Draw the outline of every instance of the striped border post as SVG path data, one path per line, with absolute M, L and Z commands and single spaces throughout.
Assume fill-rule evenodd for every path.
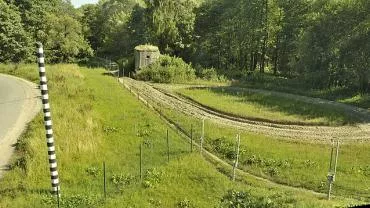
M 43 47 L 42 43 L 37 43 L 38 49 L 37 53 L 38 59 L 39 72 L 40 80 L 40 87 L 42 98 L 43 109 L 44 115 L 44 122 L 45 126 L 47 143 L 49 163 L 50 169 L 51 178 L 52 192 L 53 195 L 60 194 L 59 179 L 57 168 L 57 163 L 55 149 L 52 125 L 51 113 L 50 109 L 48 91 L 46 74 L 45 67 L 44 58 Z

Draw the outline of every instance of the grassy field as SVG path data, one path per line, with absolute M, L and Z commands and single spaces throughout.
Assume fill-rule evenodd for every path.
M 253 174 L 284 184 L 297 187 L 303 187 L 320 192 L 325 193 L 327 189 L 326 178 L 328 171 L 331 145 L 317 144 L 312 144 L 296 141 L 290 141 L 247 132 L 206 121 L 205 130 L 205 148 L 214 153 L 232 164 L 235 157 L 236 133 L 241 132 L 241 147 L 240 168 Z M 362 143 L 357 144 L 340 145 L 340 150 L 338 167 L 334 191 L 335 195 L 350 196 L 370 201 L 369 195 L 370 187 L 370 168 L 369 164 L 370 152 L 370 144 Z M 163 113 L 169 118 L 180 125 L 184 129 L 190 132 L 192 124 L 194 130 L 195 138 L 199 141 L 201 129 L 201 121 L 197 119 L 187 116 L 172 109 L 167 109 L 162 106 L 160 106 Z
M 53 118 L 53 125 L 56 142 L 62 194 L 61 207 L 218 207 L 221 199 L 230 189 L 251 192 L 253 197 L 263 197 L 268 201 L 273 200 L 277 207 L 322 207 L 343 206 L 357 201 L 335 197 L 333 201 L 327 201 L 306 191 L 297 191 L 259 181 L 251 177 L 244 177 L 233 183 L 227 176 L 219 171 L 220 167 L 208 162 L 197 153 L 189 153 L 189 144 L 178 136 L 174 131 L 170 130 L 170 163 L 167 162 L 165 132 L 168 127 L 158 116 L 148 109 L 111 77 L 103 75 L 103 70 L 82 68 L 75 65 L 56 65 L 47 67 L 47 74 L 49 81 L 50 99 Z M 56 200 L 49 195 L 50 181 L 42 114 L 40 113 L 29 126 L 16 145 L 17 150 L 10 169 L 0 181 L 0 207 L 56 207 Z M 0 72 L 22 77 L 35 82 L 38 80 L 36 65 L 0 65 Z M 103 199 L 103 180 L 102 165 L 106 161 L 107 171 L 107 200 Z M 139 144 L 143 144 L 143 159 L 144 175 L 141 181 L 139 175 Z
M 352 105 L 370 110 L 370 93 L 360 94 L 356 89 L 348 89 L 339 87 L 328 89 L 314 89 L 309 85 L 308 85 L 297 78 L 289 79 L 282 77 L 274 76 L 270 74 L 262 74 L 264 75 L 258 73 L 257 76 L 244 77 L 244 79 L 238 80 L 233 82 L 232 85 L 239 87 L 257 89 L 263 89 L 275 91 L 284 92 L 301 95 L 320 98 L 335 101 Z
M 316 104 L 308 103 L 295 99 L 290 99 L 278 96 L 271 93 L 267 94 L 266 93 L 254 92 L 241 88 L 237 90 L 229 87 L 214 87 L 210 88 L 196 88 L 180 89 L 176 91 L 190 98 L 197 102 L 210 107 L 218 111 L 225 112 L 234 115 L 258 120 L 262 120 L 287 124 L 304 124 L 327 125 L 339 125 L 356 123 L 361 121 L 361 120 L 347 113 L 342 109 L 323 104 Z

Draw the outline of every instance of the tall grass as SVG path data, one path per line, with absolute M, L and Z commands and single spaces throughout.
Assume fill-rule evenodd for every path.
M 302 187 L 324 193 L 327 191 L 327 185 L 326 176 L 328 171 L 330 156 L 330 145 L 300 142 L 298 137 L 296 141 L 289 141 L 282 139 L 252 133 L 235 128 L 221 125 L 210 121 L 206 121 L 205 130 L 205 140 L 204 144 L 205 148 L 232 164 L 235 158 L 236 133 L 241 133 L 241 145 L 240 168 L 250 173 L 279 183 L 297 187 Z M 359 198 L 370 201 L 368 193 L 370 181 L 370 168 L 369 164 L 370 152 L 370 144 L 362 143 L 357 144 L 346 144 L 340 146 L 337 174 L 333 192 L 335 195 L 348 196 Z M 190 117 L 175 110 L 162 106 L 158 106 L 163 114 L 185 129 L 189 132 L 192 125 L 194 130 L 194 136 L 198 143 L 201 136 L 201 120 Z

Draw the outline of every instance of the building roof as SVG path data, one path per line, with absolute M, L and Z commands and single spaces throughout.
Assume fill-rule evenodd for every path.
M 156 46 L 145 44 L 147 45 L 140 45 L 135 47 L 135 50 L 138 51 L 144 51 L 151 52 L 155 52 L 159 51 L 158 47 Z

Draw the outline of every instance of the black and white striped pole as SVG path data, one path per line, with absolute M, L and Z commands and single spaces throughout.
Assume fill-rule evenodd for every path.
M 44 115 L 44 122 L 45 126 L 47 143 L 50 172 L 51 176 L 52 194 L 56 195 L 56 194 L 60 195 L 59 178 L 57 168 L 56 152 L 55 149 L 53 133 L 52 126 L 51 112 L 50 110 L 48 90 L 47 83 L 46 73 L 45 68 L 44 55 L 42 43 L 37 43 L 37 47 L 38 47 L 37 51 L 39 71 L 40 81 L 40 87 L 42 98 L 43 109 Z

